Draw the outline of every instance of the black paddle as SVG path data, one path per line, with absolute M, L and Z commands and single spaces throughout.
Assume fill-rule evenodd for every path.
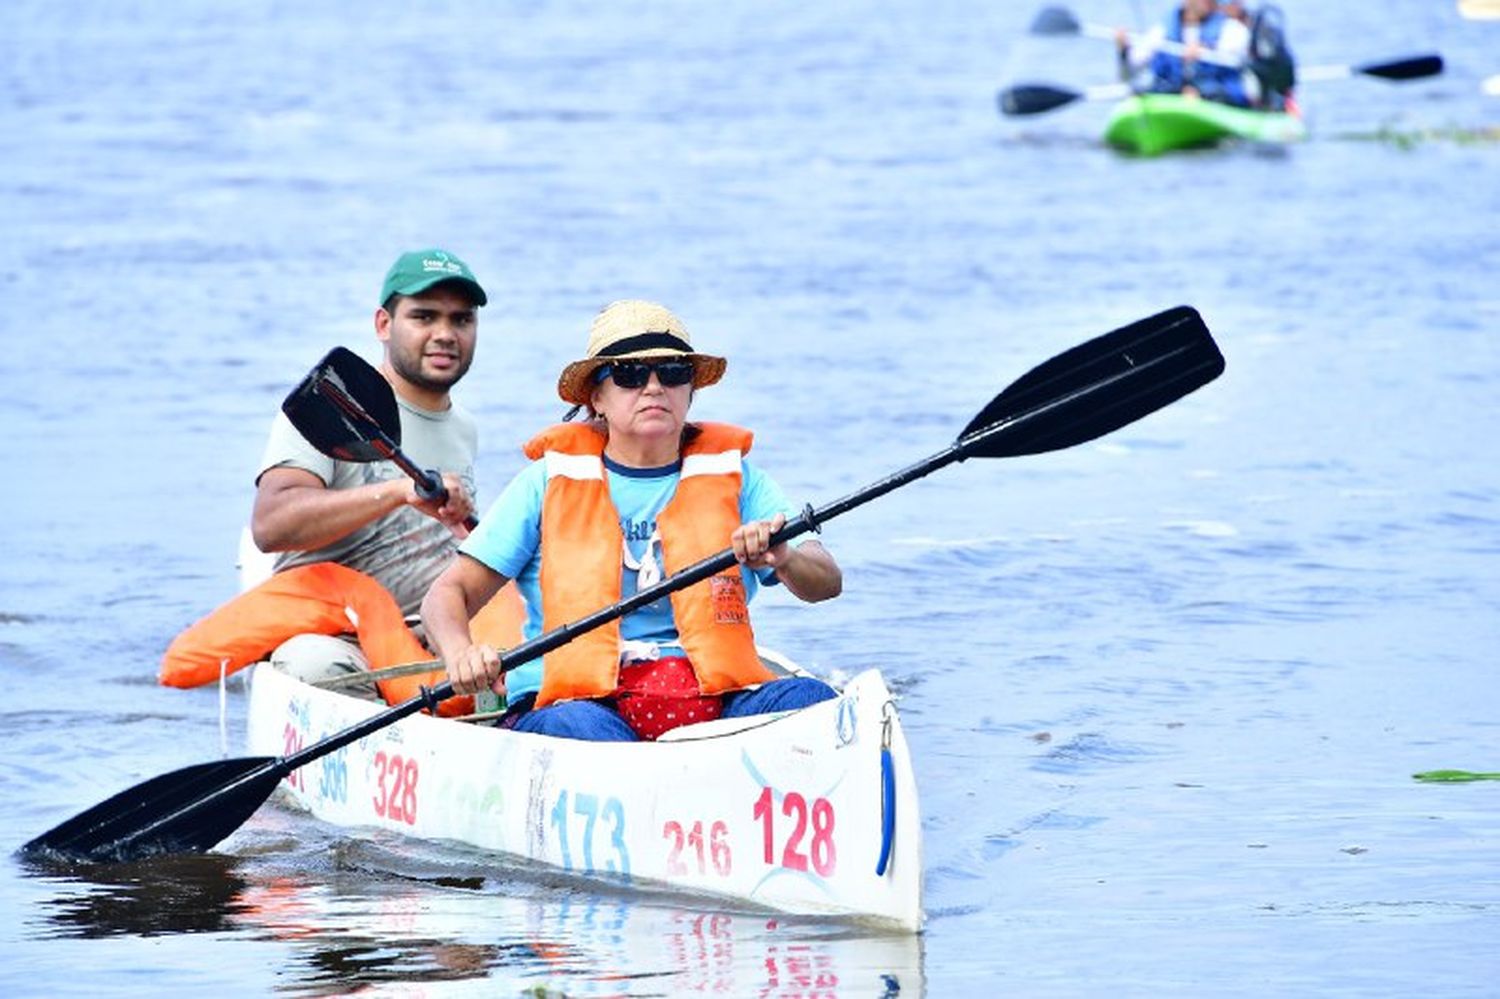
M 1440 75 L 1445 67 L 1442 58 L 1439 54 L 1425 54 L 1393 60 L 1351 66 L 1341 65 L 1312 66 L 1297 69 L 1298 81 L 1316 81 L 1347 78 L 1356 74 L 1394 81 L 1403 81 Z
M 1080 91 L 1044 84 L 1023 84 L 1000 91 L 996 98 L 1001 113 L 1008 116 L 1020 116 L 1044 113 L 1080 100 L 1105 100 L 1124 98 L 1132 92 L 1125 84 L 1092 86 Z M 1355 65 L 1333 65 L 1300 67 L 1295 71 L 1298 81 L 1322 81 L 1362 75 L 1395 81 L 1403 81 L 1434 76 L 1443 72 L 1443 60 L 1438 54 L 1425 54 L 1392 60 Z M 1039 11 L 1029 29 L 1032 34 L 1046 36 L 1079 35 L 1108 40 L 1115 39 L 1114 28 L 1082 23 L 1066 7 L 1048 6 Z M 1165 51 L 1184 54 L 1187 47 L 1179 43 L 1159 41 L 1156 46 Z M 1198 56 L 1205 61 L 1216 61 L 1210 51 Z
M 1057 6 L 1047 6 L 1038 11 L 1029 28 L 1030 34 L 1042 36 L 1063 35 L 1076 35 L 1082 33 L 1083 26 L 1068 8 Z
M 1047 112 L 1081 100 L 1104 100 L 1123 99 L 1135 91 L 1127 84 L 1105 84 L 1088 87 L 1080 91 L 1047 84 L 1023 84 L 1001 90 L 996 97 L 1001 114 L 1009 116 L 1024 116 Z M 1395 81 L 1417 79 L 1440 74 L 1444 68 L 1440 55 L 1429 54 L 1358 66 L 1336 65 L 1306 67 L 1297 70 L 1299 81 L 1321 81 L 1345 78 L 1355 75 L 1365 75 Z
M 339 461 L 366 462 L 389 460 L 414 480 L 419 497 L 445 503 L 448 493 L 438 472 L 420 468 L 400 450 L 401 430 L 398 405 L 392 387 L 377 369 L 345 347 L 334 347 L 285 398 L 281 408 L 292 423 L 318 451 Z M 465 524 L 470 530 L 477 526 L 477 519 L 470 515 Z
M 1076 36 L 1081 35 L 1097 39 L 1113 41 L 1116 37 L 1116 29 L 1108 26 L 1081 23 L 1068 8 L 1054 6 L 1043 8 L 1035 17 L 1029 29 L 1031 34 L 1042 36 Z M 1155 44 L 1157 49 L 1182 55 L 1189 49 L 1185 44 L 1164 39 L 1156 39 Z M 1222 65 L 1233 65 L 1211 50 L 1198 52 L 1197 59 Z M 1131 42 L 1138 40 L 1135 36 L 1131 36 Z
M 1438 75 L 1443 71 L 1443 59 L 1435 53 L 1360 65 L 1336 65 L 1299 67 L 1296 72 L 1298 81 L 1337 79 L 1357 75 L 1363 75 L 1398 81 L 1422 78 Z M 1049 5 L 1038 12 L 1029 29 L 1031 34 L 1043 36 L 1078 35 L 1113 41 L 1115 37 L 1115 28 L 1080 22 L 1068 8 Z M 1189 47 L 1181 43 L 1158 39 L 1157 47 L 1164 51 L 1183 55 Z M 1205 61 L 1216 61 L 1211 51 L 1198 55 Z
M 1044 113 L 1080 100 L 1103 100 L 1122 99 L 1131 95 L 1134 91 L 1129 85 L 1121 83 L 1092 86 L 1082 92 L 1045 84 L 1024 84 L 1002 90 L 997 95 L 998 107 L 1002 114 L 1009 116 L 1023 116 Z
M 817 510 L 810 506 L 771 537 L 773 545 L 819 529 L 822 523 L 949 464 L 973 457 L 997 458 L 1043 453 L 1086 442 L 1147 416 L 1216 378 L 1224 368 L 1224 359 L 1197 311 L 1185 306 L 1163 312 L 1075 347 L 1034 368 L 990 402 L 947 449 Z M 452 684 L 446 682 L 286 757 L 250 757 L 197 765 L 152 779 L 112 797 L 23 845 L 22 853 L 93 861 L 130 860 L 161 853 L 208 850 L 241 825 L 292 771 L 453 695 Z M 510 670 L 612 620 L 736 565 L 728 548 L 591 615 L 520 644 L 502 654 L 502 670 Z

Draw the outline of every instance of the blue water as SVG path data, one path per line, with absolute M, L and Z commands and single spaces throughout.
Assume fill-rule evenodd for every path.
M 552 387 L 598 306 L 618 296 L 662 299 L 732 365 L 694 414 L 755 426 L 758 456 L 793 497 L 821 504 L 940 449 L 1010 380 L 1073 343 L 1182 302 L 1200 309 L 1229 359 L 1221 380 L 1144 422 L 1066 453 L 951 467 L 831 523 L 824 538 L 847 574 L 843 598 L 811 609 L 771 595 L 757 609 L 761 639 L 831 676 L 878 665 L 898 691 L 924 799 L 928 931 L 916 939 L 554 883 L 471 857 L 343 836 L 271 807 L 216 855 L 65 874 L 0 863 L 0 992 L 9 995 L 395 994 L 740 995 L 1493 995 L 1500 971 L 1500 784 L 1420 785 L 1410 774 L 1440 767 L 1500 771 L 1500 572 L 1500 217 L 1500 105 L 1479 84 L 1500 69 L 1500 22 L 1463 21 L 1453 3 L 1284 2 L 1302 63 L 1349 65 L 1439 50 L 1448 73 L 1402 86 L 1363 78 L 1303 87 L 1311 139 L 1284 152 L 1232 148 L 1137 162 L 1098 144 L 1108 105 L 1083 102 L 1035 119 L 1000 119 L 993 94 L 1013 82 L 1108 83 L 1110 54 L 1095 41 L 1028 38 L 1031 7 L 961 3 L 678 3 L 56 4 L 12 0 L 0 42 L 0 421 L 11 480 L 0 496 L 0 664 L 11 690 L 0 716 L 4 851 L 120 788 L 183 765 L 241 751 L 244 693 L 157 688 L 154 666 L 173 634 L 235 590 L 234 549 L 271 412 L 292 383 L 335 342 L 376 355 L 370 324 L 381 274 L 400 249 L 440 243 L 467 258 L 489 291 L 477 363 L 459 393 L 482 421 L 481 494 L 492 498 L 522 462 L 516 443 L 563 411 Z M 1135 23 L 1138 5 L 1102 0 L 1073 6 L 1094 23 Z

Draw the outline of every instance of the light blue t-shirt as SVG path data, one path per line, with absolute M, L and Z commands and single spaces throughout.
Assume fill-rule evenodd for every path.
M 539 584 L 541 519 L 546 484 L 545 461 L 535 461 L 516 476 L 481 519 L 480 524 L 460 546 L 460 551 L 516 582 L 527 610 L 522 636 L 529 641 L 542 631 L 542 604 Z M 622 553 L 622 600 L 663 577 L 660 537 L 655 536 L 657 516 L 674 497 L 682 463 L 651 469 L 627 468 L 604 458 L 608 492 L 618 513 L 625 544 Z M 627 614 L 620 622 L 622 640 L 655 643 L 662 656 L 682 655 L 669 598 L 665 597 Z M 740 521 L 766 520 L 781 512 L 791 518 L 794 513 L 777 483 L 743 458 L 740 498 Z M 539 658 L 508 673 L 506 683 L 509 700 L 540 689 L 542 663 Z M 747 600 L 754 598 L 759 584 L 775 585 L 774 569 L 754 571 L 742 568 Z M 730 538 L 724 537 L 724 548 L 729 548 Z

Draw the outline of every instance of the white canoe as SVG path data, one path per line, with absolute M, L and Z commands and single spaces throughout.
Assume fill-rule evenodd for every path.
M 799 711 L 686 726 L 655 743 L 598 743 L 552 738 L 420 715 L 406 717 L 291 774 L 284 786 L 292 801 L 326 822 L 353 828 L 379 828 L 434 841 L 452 841 L 611 883 L 673 890 L 743 902 L 787 913 L 843 917 L 911 932 L 921 929 L 922 852 L 919 807 L 908 749 L 891 694 L 877 670 L 851 680 L 839 697 Z M 264 663 L 252 670 L 247 741 L 252 754 L 280 757 L 380 712 L 381 705 L 300 682 Z M 888 804 L 881 747 L 888 746 L 890 800 Z

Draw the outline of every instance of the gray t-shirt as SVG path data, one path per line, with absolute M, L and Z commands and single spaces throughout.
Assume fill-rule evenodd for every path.
M 368 574 L 383 584 L 407 615 L 417 613 L 425 592 L 457 551 L 457 540 L 445 525 L 407 505 L 326 547 L 312 551 L 293 551 L 277 553 L 275 570 L 330 560 Z M 477 427 L 472 415 L 456 404 L 442 413 L 419 409 L 398 397 L 401 431 L 401 450 L 419 467 L 458 474 L 476 503 L 474 462 L 477 451 Z M 338 461 L 319 453 L 301 435 L 282 412 L 277 412 L 257 477 L 272 468 L 287 467 L 305 470 L 319 477 L 329 488 L 340 489 L 407 477 L 392 461 L 361 463 Z

